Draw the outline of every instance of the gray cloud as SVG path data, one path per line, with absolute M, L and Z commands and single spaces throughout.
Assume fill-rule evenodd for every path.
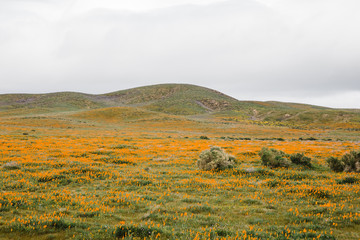
M 13 1 L 5 0 L 0 3 L 0 70 L 1 92 L 29 92 L 69 90 L 98 93 L 111 91 L 148 84 L 175 82 L 196 84 L 215 88 L 239 99 L 298 101 L 337 107 L 360 107 L 359 59 L 360 55 L 360 30 L 356 27 L 360 19 L 356 11 L 360 5 L 357 1 L 317 0 L 308 1 L 282 0 L 257 1 L 249 0 L 210 1 L 176 1 L 176 5 L 170 6 L 162 0 L 155 1 L 153 9 L 149 4 L 147 9 L 140 8 L 136 12 L 136 4 L 141 7 L 146 1 L 139 0 L 122 7 L 109 0 L 104 6 L 96 7 L 85 1 L 64 1 L 60 3 L 55 1 Z

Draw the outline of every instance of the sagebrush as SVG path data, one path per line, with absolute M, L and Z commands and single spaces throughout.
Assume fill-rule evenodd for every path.
M 360 172 L 360 151 L 352 151 L 344 154 L 340 159 L 335 157 L 331 157 L 327 159 L 328 166 L 335 172 Z
M 286 158 L 287 154 L 286 154 L 282 151 L 270 148 L 263 147 L 259 153 L 259 155 L 261 158 L 262 164 L 269 167 L 273 168 L 282 167 L 288 167 L 290 164 L 288 160 Z
M 309 167 L 313 166 L 311 164 L 311 158 L 304 155 L 304 153 L 298 153 L 290 155 L 290 158 L 291 162 L 297 165 L 301 165 L 304 166 Z
M 197 162 L 198 167 L 202 170 L 222 170 L 224 169 L 233 167 L 233 166 L 235 162 L 235 157 L 226 153 L 222 148 L 218 147 L 214 146 L 216 147 L 211 147 L 211 148 L 202 152 Z

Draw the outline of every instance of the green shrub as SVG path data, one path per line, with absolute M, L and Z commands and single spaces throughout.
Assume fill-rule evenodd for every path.
M 234 164 L 236 159 L 232 156 L 226 153 L 222 148 L 218 147 L 212 147 L 208 150 L 206 150 L 201 153 L 200 156 L 199 160 L 197 162 L 198 167 L 202 170 L 222 170 L 227 168 L 231 168 Z
M 360 151 L 356 152 L 357 151 L 352 151 L 348 153 L 347 153 L 342 156 L 340 160 L 338 158 L 332 157 L 328 158 L 327 160 L 328 166 L 329 164 L 330 169 L 336 172 L 360 172 Z
M 131 236 L 132 237 L 138 237 L 143 239 L 146 238 L 150 237 L 155 236 L 158 234 L 162 234 L 163 232 L 160 228 L 146 227 L 139 226 L 141 227 L 133 226 L 120 226 L 122 227 L 118 227 L 115 232 L 115 238 L 122 238 Z
M 297 154 L 292 154 L 290 157 L 291 162 L 295 164 L 304 166 L 309 167 L 311 167 L 311 158 L 307 157 L 302 153 L 295 153 Z
M 249 198 L 242 200 L 242 203 L 245 203 L 247 205 L 259 205 L 263 204 L 258 200 L 254 199 L 250 199 Z
M 208 140 L 210 139 L 206 136 L 200 136 L 200 139 L 207 140 Z
M 112 146 L 112 149 L 139 149 L 135 146 L 123 144 L 120 144 L 118 145 Z
M 213 209 L 211 207 L 207 206 L 199 205 L 194 205 L 196 206 L 191 206 L 186 209 L 188 211 L 192 213 L 196 213 L 209 212 L 213 212 Z
M 234 234 L 230 231 L 222 229 L 218 229 L 216 230 L 215 231 L 215 232 L 218 236 L 223 237 L 230 236 Z
M 359 182 L 359 179 L 355 177 L 344 177 L 346 178 L 336 180 L 337 183 L 340 184 L 353 184 Z
M 60 175 L 48 175 L 42 176 L 38 178 L 38 182 L 49 182 L 57 180 L 61 180 L 66 179 L 66 176 L 64 175 L 58 174 Z
M 335 172 L 340 172 L 344 171 L 344 165 L 338 158 L 334 157 L 331 157 L 326 160 L 331 170 Z
M 264 219 L 260 218 L 252 218 L 248 220 L 248 223 L 252 225 L 257 225 L 264 224 L 265 220 L 264 222 Z
M 83 218 L 92 218 L 99 215 L 99 212 L 95 211 L 89 211 L 91 212 L 86 212 L 78 213 L 77 216 Z
M 267 184 L 270 188 L 274 188 L 278 186 L 280 183 L 280 181 L 278 180 L 271 180 L 267 182 Z
M 284 152 L 274 149 L 263 147 L 259 153 L 259 155 L 261 158 L 262 163 L 264 166 L 268 166 L 272 168 L 283 167 L 288 167 L 290 163 L 289 162 L 286 158 L 287 155 Z
M 342 156 L 341 160 L 344 164 L 344 171 L 347 172 L 360 172 L 360 151 L 356 152 L 357 151 L 352 151 L 348 153 L 347 153 Z

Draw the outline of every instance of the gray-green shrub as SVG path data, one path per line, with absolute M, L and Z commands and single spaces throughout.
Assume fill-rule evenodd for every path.
M 338 158 L 334 157 L 330 157 L 326 160 L 328 164 L 328 165 L 332 171 L 337 172 L 343 172 L 344 170 L 344 166 L 343 162 L 341 162 Z
M 231 155 L 227 154 L 222 148 L 214 146 L 209 149 L 204 151 L 201 153 L 197 162 L 198 167 L 202 170 L 222 170 L 224 169 L 233 167 L 233 166 L 235 162 L 235 158 Z
M 347 172 L 360 172 L 360 151 L 352 151 L 348 153 L 347 153 L 342 156 L 341 160 L 344 164 L 344 171 Z
M 259 153 L 263 165 L 266 166 L 273 168 L 284 167 L 288 167 L 290 164 L 286 157 L 288 155 L 283 152 L 275 149 L 263 147 Z
M 311 167 L 311 158 L 307 157 L 302 153 L 298 153 L 290 155 L 290 159 L 292 163 L 299 165 L 310 167 Z
M 331 157 L 327 159 L 328 167 L 329 165 L 330 169 L 336 172 L 360 172 L 360 151 L 352 151 L 348 153 L 347 153 L 342 156 L 340 160 L 339 159 L 335 157 Z

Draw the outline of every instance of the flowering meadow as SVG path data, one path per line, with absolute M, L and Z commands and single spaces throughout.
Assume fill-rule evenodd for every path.
M 333 173 L 327 165 L 326 158 L 331 156 L 338 157 L 349 151 L 360 149 L 359 132 L 347 132 L 342 129 L 302 129 L 283 126 L 260 125 L 249 122 L 197 119 L 192 120 L 179 117 L 152 119 L 140 121 L 79 119 L 75 116 L 45 116 L 39 117 L 1 117 L 0 123 L 0 239 L 308 239 L 360 239 L 360 173 Z M 258 153 L 262 147 L 274 148 L 289 154 L 303 153 L 312 159 L 312 168 L 293 165 L 288 168 L 271 168 L 262 166 Z M 237 162 L 233 168 L 219 171 L 200 171 L 196 163 L 200 153 L 212 146 L 219 146 L 236 158 Z

